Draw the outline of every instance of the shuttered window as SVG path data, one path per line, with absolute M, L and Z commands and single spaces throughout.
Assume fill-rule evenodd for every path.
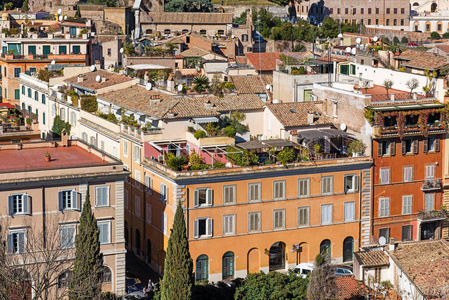
M 249 232 L 260 231 L 261 229 L 260 222 L 261 224 L 261 212 L 250 212 L 248 215 L 248 230 Z
M 194 236 L 195 238 L 208 237 L 212 237 L 213 235 L 213 219 L 212 219 L 208 217 L 206 218 L 199 218 L 195 220 L 194 221 Z
M 147 223 L 151 224 L 152 222 L 152 205 L 150 203 L 146 203 L 146 219 Z
M 59 233 L 60 243 L 60 247 L 65 249 L 68 248 L 73 248 L 75 244 L 75 238 L 76 226 L 74 225 L 65 225 L 60 227 Z
M 390 199 L 388 198 L 379 198 L 379 217 L 388 217 L 390 214 Z
M 285 227 L 285 209 L 279 209 L 273 211 L 273 229 L 284 229 Z
M 194 191 L 194 206 L 197 207 L 202 205 L 206 205 L 211 206 L 213 203 L 213 190 L 208 188 L 200 188 Z
M 412 239 L 412 237 L 413 225 L 405 225 L 407 226 L 402 226 L 402 241 L 411 241 Z
M 344 205 L 344 221 L 347 222 L 354 221 L 355 219 L 355 202 L 345 202 Z
M 358 192 L 359 188 L 359 177 L 356 175 L 345 175 L 344 182 L 345 186 L 344 187 L 345 193 L 356 192 Z
M 304 178 L 306 179 L 299 179 L 298 182 L 298 193 L 299 197 L 305 197 L 310 195 L 310 179 L 308 178 Z
M 413 166 L 405 166 L 403 169 L 403 181 L 406 182 L 412 182 L 413 180 Z
M 277 200 L 281 199 L 285 199 L 285 181 L 274 181 L 273 186 L 273 199 Z
M 8 234 L 7 239 L 7 250 L 9 254 L 13 254 L 24 253 L 25 251 L 25 242 L 26 244 L 25 235 L 25 230 L 16 230 L 18 231 L 11 232 Z
M 261 183 L 250 183 L 248 186 L 248 201 L 251 202 L 257 201 L 261 201 Z
M 99 187 L 96 187 L 96 205 L 97 207 L 102 206 L 108 206 L 109 204 L 109 186 L 103 186 Z
M 431 193 L 433 194 L 425 194 L 425 210 L 426 212 L 434 210 L 434 204 L 435 194 Z
M 389 184 L 390 182 L 390 169 L 388 168 L 383 168 L 381 169 L 380 170 L 380 184 Z
M 27 194 L 23 193 L 24 194 L 13 194 L 9 196 L 8 201 L 9 214 L 11 215 L 20 214 L 26 214 L 30 213 L 30 209 L 29 211 L 30 206 L 29 199 L 30 199 Z
M 326 205 L 321 205 L 321 224 L 331 224 L 332 222 L 332 204 L 324 204 Z
M 236 186 L 234 185 L 230 185 L 228 186 L 224 186 L 223 189 L 223 204 L 232 204 L 236 202 Z
M 144 179 L 145 183 L 146 191 L 150 193 L 151 194 L 152 194 L 153 184 L 152 177 L 147 174 L 146 173 Z
M 78 194 L 76 190 L 64 190 L 59 192 L 59 210 L 75 209 L 75 210 L 79 209 L 79 200 Z
M 404 195 L 406 196 L 402 196 L 402 214 L 404 215 L 411 214 L 412 212 L 412 208 L 413 196 L 411 195 Z
M 322 195 L 331 194 L 333 193 L 333 176 L 326 176 L 321 178 L 321 193 Z
M 435 176 L 435 165 L 431 164 L 433 165 L 426 165 L 426 181 L 429 182 L 434 182 Z
M 111 242 L 110 239 L 111 239 L 110 237 L 111 229 L 110 231 L 111 223 L 110 221 L 98 221 L 97 223 L 100 233 L 99 240 L 100 238 L 100 244 L 107 244 Z
M 223 218 L 223 235 L 229 235 L 234 234 L 236 233 L 235 228 L 235 214 L 231 214 L 233 215 L 224 215 Z
M 298 219 L 297 223 L 298 227 L 304 226 L 308 226 L 309 224 L 309 207 L 298 207 Z

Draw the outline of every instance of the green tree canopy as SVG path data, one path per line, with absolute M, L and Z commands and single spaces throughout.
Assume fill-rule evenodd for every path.
M 68 122 L 64 122 L 60 117 L 58 114 L 57 116 L 55 116 L 53 125 L 52 130 L 53 139 L 54 138 L 60 138 L 62 130 L 65 129 L 67 133 L 67 135 L 70 135 L 71 126 Z
M 164 6 L 164 10 L 168 12 L 209 12 L 213 11 L 213 7 L 210 0 L 167 0 Z

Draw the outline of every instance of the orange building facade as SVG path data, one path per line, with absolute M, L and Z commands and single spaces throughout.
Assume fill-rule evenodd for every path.
M 146 197 L 146 226 L 144 239 L 149 241 L 151 261 L 146 261 L 162 273 L 166 246 L 177 202 L 181 201 L 185 210 L 190 251 L 193 258 L 196 280 L 218 281 L 229 278 L 245 277 L 249 273 L 264 271 L 291 269 L 299 263 L 313 261 L 318 252 L 329 253 L 334 263 L 351 263 L 353 250 L 370 244 L 371 172 L 372 160 L 366 157 L 298 163 L 287 166 L 268 166 L 240 167 L 201 171 L 176 172 L 153 160 L 146 159 L 143 163 L 145 174 L 152 185 L 152 194 Z M 134 248 L 136 243 L 128 240 L 127 245 Z M 137 223 L 128 217 L 127 222 Z
M 435 239 L 441 238 L 445 216 L 442 209 L 443 201 L 443 191 L 442 187 L 443 171 L 444 142 L 446 135 L 446 126 L 440 121 L 443 116 L 441 109 L 444 105 L 439 103 L 434 103 L 424 108 L 407 104 L 407 110 L 385 111 L 377 111 L 378 121 L 373 137 L 373 158 L 374 162 L 373 179 L 373 215 L 372 224 L 373 242 L 377 243 L 382 235 L 387 242 L 391 238 L 403 241 Z

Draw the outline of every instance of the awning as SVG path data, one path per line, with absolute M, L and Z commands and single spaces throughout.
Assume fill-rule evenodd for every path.
M 151 64 L 136 64 L 138 65 L 133 65 L 127 66 L 127 68 L 132 69 L 137 71 L 140 70 L 157 70 L 172 69 L 169 67 L 159 65 Z
M 318 129 L 310 130 L 298 131 L 298 136 L 309 140 L 317 140 L 321 138 L 328 137 L 333 138 L 342 136 L 346 137 L 350 136 L 349 134 L 343 131 L 336 129 L 330 128 L 326 128 L 328 129 Z
M 250 141 L 246 142 L 242 142 L 235 145 L 243 149 L 248 150 L 252 150 L 259 149 L 268 148 L 268 146 L 258 141 Z
M 269 146 L 278 147 L 293 147 L 297 145 L 287 140 L 281 139 L 272 139 L 270 140 L 261 140 L 260 142 Z
M 199 124 L 204 123 L 214 123 L 219 121 L 220 120 L 216 117 L 206 117 L 204 118 L 193 118 L 194 122 Z

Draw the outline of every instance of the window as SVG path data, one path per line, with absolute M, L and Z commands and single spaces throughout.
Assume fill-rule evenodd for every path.
M 395 142 L 391 141 L 383 141 L 378 143 L 378 156 L 380 157 L 386 155 L 394 156 L 395 154 Z
M 168 229 L 168 222 L 167 215 L 164 211 L 161 216 L 161 225 L 162 231 L 164 235 L 167 235 Z
M 344 221 L 346 222 L 355 221 L 355 202 L 345 202 L 344 205 Z
M 299 197 L 305 197 L 310 195 L 310 179 L 308 178 L 304 178 L 306 179 L 299 179 L 298 182 L 298 193 Z
M 368 25 L 371 25 L 371 19 L 368 19 Z
M 337 8 L 337 14 L 340 14 L 341 13 L 340 8 Z
M 112 282 L 112 272 L 110 268 L 106 266 L 103 266 L 102 279 L 102 281 L 103 283 Z
M 62 210 L 66 210 L 73 209 L 77 210 L 79 206 L 79 199 L 78 194 L 76 190 L 64 190 L 59 192 L 59 209 Z
M 117 157 L 117 148 L 114 146 L 112 149 L 112 155 L 115 157 Z
M 386 8 L 386 14 L 390 14 L 390 8 Z
M 94 146 L 96 146 L 96 138 L 93 136 L 91 136 L 90 139 L 90 144 Z
M 64 46 L 60 45 L 59 48 L 59 54 L 67 54 L 67 46 Z
M 61 120 L 65 121 L 66 118 L 65 113 L 65 108 L 61 107 L 63 108 L 60 108 L 60 116 Z
M 413 154 L 417 154 L 418 152 L 418 140 L 416 139 L 407 139 L 402 141 L 402 155 Z
M 403 181 L 406 182 L 412 182 L 413 180 L 413 170 L 414 170 L 413 166 L 406 166 L 404 167 L 403 168 Z
M 236 233 L 236 227 L 235 229 L 236 219 L 236 215 L 234 214 L 230 215 L 224 215 L 223 218 L 223 235 L 231 235 Z
M 393 25 L 396 26 L 397 26 L 397 19 L 393 19 Z
M 261 201 L 261 183 L 250 183 L 248 186 L 248 197 L 249 202 L 260 201 Z
M 390 235 L 389 234 L 390 232 L 390 228 L 382 228 L 380 229 L 379 230 L 379 238 L 382 237 L 384 237 L 388 243 Z
M 411 241 L 412 239 L 412 235 L 413 225 L 405 225 L 407 226 L 402 226 L 402 241 Z
M 440 150 L 440 139 L 435 137 L 429 137 L 428 139 L 424 139 L 424 153 L 431 152 L 439 152 Z
M 224 35 L 224 30 L 218 30 L 217 34 L 218 32 L 218 35 Z
M 357 13 L 357 9 L 355 8 L 353 8 L 353 10 L 352 14 L 355 15 Z
M 20 100 L 20 89 L 16 89 L 14 90 L 15 94 L 15 100 Z
M 213 192 L 212 189 L 206 188 L 198 188 L 198 189 L 194 191 L 194 201 L 195 201 L 194 205 L 197 207 L 203 205 L 212 205 L 213 196 Z
M 134 182 L 136 187 L 139 188 L 141 188 L 141 172 L 139 170 L 135 170 Z
M 58 288 L 68 288 L 71 280 L 72 272 L 68 270 L 63 272 L 58 276 Z
M 25 234 L 26 234 L 25 230 L 16 230 L 14 231 L 10 231 L 10 232 L 7 237 L 7 244 L 8 252 L 9 254 L 13 254 L 24 253 L 25 251 L 25 247 L 26 243 Z
M 30 73 L 33 74 L 31 73 L 36 73 L 36 68 L 30 68 Z
M 88 138 L 87 133 L 83 132 L 82 135 L 82 140 L 87 143 Z
M 25 95 L 25 86 L 22 86 L 22 95 Z
M 394 8 L 393 10 L 394 14 L 397 14 L 397 8 Z
M 96 205 L 97 207 L 104 206 L 108 206 L 109 204 L 109 186 L 101 186 L 95 188 L 96 200 Z
M 358 192 L 359 188 L 359 177 L 356 175 L 345 175 L 344 182 L 345 182 L 345 186 L 344 187 L 345 193 Z
M 55 116 L 56 112 L 56 104 L 52 104 L 52 116 Z
M 248 215 L 248 231 L 251 232 L 260 231 L 261 229 L 260 223 L 261 221 L 261 212 L 249 212 Z
M 128 157 L 128 143 L 130 143 L 126 140 L 124 140 L 123 145 L 123 155 L 126 157 Z
M 151 224 L 152 222 L 152 205 L 150 203 L 146 203 L 146 219 L 147 223 Z
M 70 124 L 72 125 L 76 125 L 76 115 L 74 111 L 73 111 L 71 112 L 70 113 Z
M 195 220 L 194 221 L 194 237 L 196 238 L 207 237 L 211 237 L 213 234 L 213 219 L 206 217 L 208 218 L 199 218 Z
M 111 242 L 110 239 L 112 238 L 110 237 L 111 229 L 110 231 L 111 223 L 110 221 L 98 221 L 97 223 L 100 233 L 99 237 L 100 241 L 100 244 L 107 244 Z
M 275 200 L 284 199 L 285 199 L 285 181 L 274 181 L 273 186 L 273 197 Z
M 380 184 L 389 184 L 390 182 L 390 169 L 388 168 L 381 168 L 380 171 Z
M 285 209 L 280 209 L 276 210 L 273 210 L 273 228 L 274 230 L 279 229 L 284 229 L 285 227 Z
M 360 14 L 364 14 L 364 8 L 361 8 L 361 10 Z
M 431 193 L 432 194 L 425 194 L 425 210 L 426 212 L 434 210 L 434 204 L 435 194 Z
M 354 241 L 353 237 L 346 237 L 343 243 L 343 262 L 348 262 L 353 260 Z
M 33 97 L 32 96 L 32 92 L 30 88 L 28 88 L 27 93 L 29 98 Z
M 404 195 L 406 196 L 402 196 L 402 213 L 403 215 L 407 215 L 412 213 L 412 208 L 413 196 L 411 195 Z
M 299 227 L 304 226 L 308 226 L 309 224 L 309 215 L 310 211 L 308 210 L 311 208 L 307 207 L 298 207 L 298 215 L 297 226 Z
M 27 194 L 13 194 L 9 196 L 9 213 L 10 215 L 21 214 L 28 214 L 30 205 L 29 204 L 29 198 Z
M 135 145 L 134 148 L 134 161 L 138 163 L 140 163 L 140 150 L 141 150 L 139 146 Z
M 202 29 L 201 31 L 200 29 L 200 35 L 206 35 L 206 30 Z
M 228 251 L 223 255 L 222 262 L 222 278 L 225 279 L 234 278 L 234 254 L 232 251 Z
M 386 217 L 390 216 L 390 199 L 388 198 L 379 198 L 379 217 Z
M 107 55 L 110 56 L 112 55 L 112 50 L 113 49 L 109 48 L 107 50 Z
M 197 281 L 202 280 L 207 280 L 208 278 L 208 263 L 209 261 L 208 256 L 203 254 L 198 257 L 196 261 L 196 276 L 195 278 Z
M 321 178 L 321 194 L 323 195 L 332 194 L 333 192 L 333 176 L 326 176 Z
M 404 26 L 405 24 L 404 19 L 399 20 L 401 21 L 401 26 Z
M 105 142 L 104 141 L 100 141 L 100 147 L 101 151 L 104 151 L 105 149 Z
M 81 53 L 80 46 L 73 46 L 72 51 L 74 54 L 80 54 Z
M 242 34 L 242 42 L 247 42 L 248 40 L 248 35 L 246 34 Z
M 144 181 L 145 179 L 145 183 L 146 191 L 152 194 L 153 184 L 152 177 L 147 174 L 145 174 Z
M 134 209 L 135 213 L 139 218 L 141 215 L 141 200 L 139 196 L 135 196 L 135 200 Z
M 44 126 L 46 123 L 46 114 L 44 111 L 42 114 L 42 122 Z
M 348 8 L 345 8 L 345 14 L 348 14 L 349 12 Z
M 332 204 L 324 204 L 326 205 L 321 205 L 321 224 L 325 225 L 326 224 L 331 224 L 332 222 Z
M 230 185 L 228 186 L 224 186 L 223 189 L 223 204 L 231 204 L 236 202 L 236 186 L 234 185 Z
M 21 68 L 14 68 L 14 77 L 16 77 L 16 78 L 20 76 Z
M 320 245 L 320 253 L 322 254 L 329 255 L 327 256 L 331 257 L 331 244 L 330 240 L 326 239 L 327 240 L 323 240 Z
M 46 104 L 46 99 L 45 94 L 42 94 L 41 97 L 42 104 Z
M 428 182 L 432 182 L 433 184 L 435 177 L 435 165 L 433 164 L 429 165 L 426 165 L 426 181 Z
M 371 8 L 368 8 L 368 14 L 371 14 L 372 10 Z
M 65 226 L 60 226 L 59 235 L 60 243 L 60 247 L 65 249 L 69 248 L 73 248 L 75 245 L 76 225 L 63 225 Z
M 34 98 L 37 102 L 38 100 L 38 93 L 36 90 L 34 93 Z
M 379 25 L 379 19 L 375 19 L 376 26 L 377 25 Z M 376 7 L 376 13 L 378 9 Z
M 165 201 L 165 203 L 168 199 L 168 187 L 163 183 L 161 183 L 160 186 L 160 199 L 161 201 Z

